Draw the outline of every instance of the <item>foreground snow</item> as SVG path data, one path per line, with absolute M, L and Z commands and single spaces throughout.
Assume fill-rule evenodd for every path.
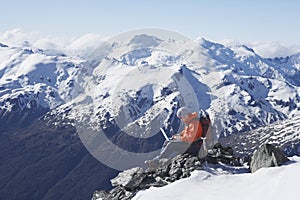
M 137 200 L 168 199 L 176 200 L 187 199 L 220 199 L 224 200 L 229 199 L 262 199 L 266 200 L 285 199 L 297 199 L 298 194 L 298 186 L 300 171 L 300 157 L 292 157 L 290 162 L 283 166 L 271 168 L 265 168 L 260 170 L 253 174 L 246 173 L 231 175 L 233 174 L 227 174 L 219 175 L 223 173 L 221 169 L 217 169 L 213 171 L 210 169 L 203 171 L 195 171 L 191 177 L 177 181 L 164 187 L 158 188 L 151 188 L 147 190 L 139 192 L 133 199 Z

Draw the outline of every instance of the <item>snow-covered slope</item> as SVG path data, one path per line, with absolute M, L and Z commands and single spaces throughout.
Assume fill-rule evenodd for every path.
M 1 121 L 0 131 L 5 132 L 9 129 L 13 129 L 13 127 L 22 127 L 25 125 L 29 125 L 31 121 L 43 115 L 48 111 L 66 103 L 70 101 L 79 90 L 72 89 L 76 86 L 77 81 L 80 77 L 79 75 L 84 69 L 87 64 L 85 60 L 75 57 L 71 58 L 61 54 L 55 55 L 49 55 L 41 49 L 32 49 L 25 47 L 11 47 L 3 45 L 0 48 L 0 123 Z
M 11 48 L 8 47 L 0 49 L 1 53 L 0 85 L 1 91 L 0 100 L 2 104 L 1 108 L 10 108 L 9 100 L 15 99 L 21 96 L 24 98 L 19 98 L 19 106 L 21 109 L 27 106 L 28 101 L 35 99 L 38 105 L 51 108 L 51 109 L 56 107 L 72 97 L 72 85 L 77 75 L 78 68 L 82 67 L 85 61 L 77 59 L 77 60 L 61 56 L 48 56 L 40 52 L 36 53 L 29 49 Z M 27 96 L 27 98 L 23 96 Z
M 281 148 L 285 153 L 287 155 L 291 156 L 296 155 L 300 155 L 300 116 L 296 116 L 290 119 L 278 122 L 258 128 L 242 134 L 234 134 L 228 137 L 222 139 L 219 141 L 225 145 L 232 146 L 237 154 L 242 157 L 253 154 L 254 150 L 258 149 L 261 145 L 269 143 Z M 234 145 L 238 143 L 240 145 Z
M 164 123 L 155 124 L 155 128 L 159 125 L 163 127 L 172 134 L 177 131 L 177 127 L 171 127 L 171 124 L 178 123 L 174 117 L 177 108 L 186 104 L 196 111 L 200 108 L 207 109 L 216 125 L 218 134 L 224 135 L 233 133 L 244 132 L 260 126 L 295 116 L 299 114 L 300 102 L 297 69 L 298 65 L 295 61 L 288 63 L 285 70 L 281 65 L 269 59 L 262 58 L 251 49 L 243 45 L 229 48 L 203 39 L 193 42 L 179 38 L 165 38 L 156 35 L 138 34 L 132 33 L 120 38 L 116 37 L 102 43 L 88 58 L 92 64 L 90 80 L 94 80 L 88 87 L 88 92 L 93 102 L 97 105 L 97 109 L 92 109 L 95 115 L 102 117 L 101 121 L 105 121 L 104 117 L 108 112 L 111 119 L 115 120 L 124 128 L 131 124 L 138 124 L 138 128 L 143 126 L 150 127 L 149 123 L 154 121 L 155 117 L 159 116 L 159 121 Z M 180 82 L 174 79 L 180 77 Z M 292 60 L 296 60 L 297 54 Z
M 253 174 L 245 173 L 247 174 L 237 174 L 233 175 L 223 171 L 221 167 L 216 169 L 208 167 L 206 170 L 200 171 L 194 171 L 191 176 L 191 177 L 183 179 L 160 188 L 154 188 L 154 187 L 144 191 L 140 191 L 133 199 L 137 200 L 164 199 L 170 199 L 179 200 L 188 199 L 192 200 L 197 199 L 216 199 L 229 200 L 237 198 L 242 200 L 247 199 L 281 200 L 282 199 L 298 199 L 298 181 L 300 166 L 300 158 L 295 156 L 290 158 L 291 161 L 285 165 L 280 167 L 259 169 L 260 170 Z
M 115 120 L 123 130 L 129 131 L 135 123 L 134 134 L 140 134 L 136 127 L 145 127 L 141 130 L 145 135 L 148 130 L 157 129 L 164 126 L 170 135 L 178 131 L 178 119 L 174 118 L 174 114 L 179 106 L 187 105 L 196 111 L 200 108 L 208 110 L 215 124 L 218 133 L 223 135 L 247 131 L 262 125 L 271 123 L 298 115 L 300 111 L 299 82 L 299 54 L 294 55 L 285 59 L 268 59 L 260 57 L 251 49 L 243 45 L 228 47 L 202 39 L 195 42 L 176 34 L 169 35 L 155 32 L 143 33 L 136 30 L 127 34 L 100 41 L 98 47 L 89 52 L 83 47 L 86 61 L 77 57 L 67 57 L 62 54 L 54 54 L 38 49 L 30 49 L 26 47 L 17 48 L 1 45 L 0 94 L 0 101 L 1 109 L 9 110 L 16 105 L 21 109 L 30 106 L 32 99 L 38 105 L 52 109 L 69 102 L 85 90 L 85 95 L 81 96 L 80 107 L 87 107 L 82 114 L 79 107 L 74 115 L 80 119 L 82 115 L 86 114 L 86 109 L 92 110 L 90 119 L 91 123 L 107 121 L 106 117 L 109 113 L 110 121 Z M 80 52 L 79 46 L 86 43 L 91 45 L 93 41 L 99 41 L 99 37 L 94 35 L 88 35 L 69 45 Z
M 262 58 L 253 51 L 245 46 L 238 46 L 230 49 L 223 46 L 205 41 L 202 45 L 208 48 L 210 56 L 219 62 L 216 66 L 221 78 L 216 84 L 211 86 L 213 95 L 218 97 L 218 100 L 213 103 L 212 110 L 217 109 L 217 115 L 223 115 L 222 126 L 225 130 L 224 133 L 243 132 L 260 125 L 267 124 L 299 114 L 299 87 L 293 84 L 291 79 L 287 79 L 288 75 L 279 69 L 279 67 L 270 62 L 266 59 Z M 290 65 L 290 68 L 297 68 L 293 65 Z M 208 85 L 210 79 L 207 79 Z
M 201 77 L 194 71 L 188 68 L 184 60 L 184 56 L 175 54 L 185 52 L 186 48 L 179 48 L 180 44 L 186 41 L 179 41 L 178 44 L 173 40 L 165 40 L 152 36 L 142 34 L 123 39 L 119 42 L 117 38 L 100 45 L 91 55 L 90 62 L 95 64 L 92 70 L 92 74 L 87 79 L 93 80 L 88 83 L 87 87 L 89 96 L 97 107 L 93 114 L 102 117 L 109 113 L 111 119 L 116 121 L 122 129 L 128 130 L 130 125 L 137 125 L 136 128 L 146 126 L 147 128 L 140 131 L 134 131 L 140 134 L 147 134 L 146 130 L 153 128 L 159 130 L 159 127 L 165 127 L 170 131 L 171 122 L 174 121 L 174 112 L 180 106 L 186 105 L 191 107 L 195 110 L 201 108 L 209 108 L 210 99 L 208 87 L 200 81 Z M 176 48 L 176 53 L 172 52 Z

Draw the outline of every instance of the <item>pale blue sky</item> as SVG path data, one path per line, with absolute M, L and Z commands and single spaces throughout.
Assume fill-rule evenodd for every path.
M 107 1 L 95 0 L 53 0 L 49 1 L 37 0 L 8 0 L 4 1 L 0 1 L 1 14 L 0 21 L 0 32 L 16 28 L 20 28 L 26 31 L 39 31 L 42 33 L 60 36 L 78 36 L 88 33 L 96 33 L 105 36 L 115 35 L 121 32 L 144 27 L 153 27 L 164 28 L 174 30 L 193 38 L 200 37 L 215 41 L 219 41 L 223 39 L 232 39 L 245 42 L 262 41 L 278 41 L 293 44 L 300 44 L 300 1 L 294 0 L 243 0 L 186 0 L 182 1 L 170 0 L 111 0 Z

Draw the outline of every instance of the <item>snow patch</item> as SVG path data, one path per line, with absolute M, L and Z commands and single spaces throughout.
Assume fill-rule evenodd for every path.
M 205 171 L 200 171 L 192 173 L 191 177 L 177 181 L 166 186 L 159 188 L 153 187 L 147 190 L 138 192 L 133 200 L 168 199 L 180 200 L 187 199 L 195 200 L 200 198 L 207 199 L 215 199 L 232 200 L 233 196 L 241 200 L 248 199 L 281 200 L 279 199 L 297 199 L 298 195 L 298 181 L 300 166 L 300 157 L 291 157 L 292 162 L 290 162 L 283 166 L 271 168 L 264 168 L 253 174 L 247 173 L 228 175 L 215 175 Z

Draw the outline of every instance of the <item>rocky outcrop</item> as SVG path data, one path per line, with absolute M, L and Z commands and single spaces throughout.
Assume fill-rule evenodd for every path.
M 228 165 L 237 166 L 241 166 L 244 162 L 248 162 L 248 159 L 246 158 L 241 158 L 234 155 L 234 151 L 232 147 L 228 146 L 225 147 L 220 144 L 220 143 L 216 143 L 210 151 L 209 149 L 207 156 L 203 159 L 207 162 L 212 164 L 216 164 L 220 162 Z
M 171 159 L 160 159 L 157 164 L 156 168 L 148 168 L 146 171 L 138 167 L 126 170 L 118 174 L 118 176 L 111 180 L 112 185 L 116 187 L 109 191 L 102 190 L 94 192 L 92 200 L 104 200 L 131 199 L 138 191 L 152 187 L 161 187 L 180 179 L 185 178 L 190 176 L 192 171 L 204 169 L 204 163 L 213 164 L 220 164 L 220 163 L 230 166 L 241 166 L 246 163 L 250 165 L 251 172 L 255 172 L 262 167 L 280 166 L 288 160 L 282 152 L 281 150 L 270 144 L 264 144 L 256 151 L 252 157 L 245 157 L 241 158 L 236 156 L 232 147 L 228 146 L 223 146 L 217 142 L 204 158 L 197 157 L 186 154 L 177 156 Z
M 250 165 L 250 169 L 252 173 L 256 172 L 259 169 L 265 167 L 270 167 L 279 166 L 290 160 L 283 154 L 283 153 L 280 149 L 271 144 L 263 144 L 254 154 L 251 159 Z
M 148 168 L 146 171 L 138 167 L 126 170 L 118 174 L 118 176 L 111 180 L 112 185 L 116 187 L 109 191 L 96 191 L 93 196 L 93 200 L 100 199 L 108 199 L 112 200 L 116 199 L 131 199 L 139 190 L 146 189 L 152 187 L 160 187 L 165 185 L 176 180 L 190 176 L 190 173 L 196 169 L 201 169 L 201 161 L 196 157 L 185 154 L 186 155 L 179 155 L 170 160 L 164 159 L 159 160 L 158 167 L 156 168 Z
M 143 169 L 139 167 L 134 168 L 130 169 L 124 171 L 120 173 L 119 174 L 118 176 L 111 180 L 112 186 L 122 186 L 127 189 L 138 187 L 146 176 Z
M 140 190 L 146 189 L 152 187 L 159 187 L 163 186 L 180 179 L 185 178 L 190 176 L 192 171 L 197 170 L 203 169 L 203 164 L 206 163 L 215 164 L 222 163 L 235 166 L 240 166 L 242 165 L 241 161 L 243 160 L 233 155 L 233 151 L 231 147 L 224 147 L 217 143 L 211 150 L 206 157 L 200 159 L 200 158 L 186 154 L 177 156 L 171 159 L 160 159 L 156 168 L 149 168 L 145 171 L 141 168 L 138 167 L 126 170 L 118 174 L 118 176 L 111 180 L 112 185 L 116 187 L 109 191 L 102 190 L 94 192 L 92 200 L 107 199 L 111 200 L 124 199 L 130 199 Z

